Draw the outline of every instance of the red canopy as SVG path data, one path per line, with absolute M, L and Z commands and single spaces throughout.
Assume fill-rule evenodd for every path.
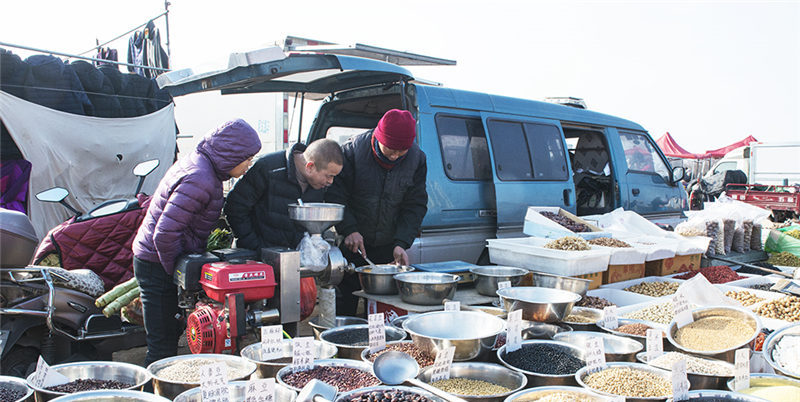
M 690 159 L 697 159 L 706 157 L 705 155 L 699 154 L 695 154 L 687 151 L 679 145 L 667 131 L 663 136 L 656 140 L 657 145 L 659 146 L 666 156 L 671 157 Z
M 712 150 L 706 152 L 705 157 L 717 158 L 721 158 L 725 156 L 729 152 L 737 148 L 742 147 L 748 145 L 752 142 L 756 142 L 758 140 L 751 135 L 744 139 L 724 147 L 718 149 Z

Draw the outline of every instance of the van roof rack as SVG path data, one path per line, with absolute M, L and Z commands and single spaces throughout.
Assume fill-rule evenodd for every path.
M 576 97 L 547 97 L 543 100 L 546 102 L 558 104 L 577 108 L 582 109 L 588 109 L 584 99 Z

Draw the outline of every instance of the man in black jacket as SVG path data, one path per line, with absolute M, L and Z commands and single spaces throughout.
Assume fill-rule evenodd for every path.
M 236 238 L 238 247 L 258 250 L 264 247 L 283 247 L 296 248 L 305 232 L 288 218 L 288 206 L 299 198 L 306 202 L 323 202 L 325 187 L 331 185 L 335 176 L 342 170 L 343 159 L 341 147 L 334 141 L 329 139 L 321 139 L 312 143 L 307 147 L 299 142 L 289 149 L 268 154 L 260 158 L 254 165 L 236 184 L 227 196 L 224 212 Z
M 410 112 L 394 109 L 385 113 L 374 129 L 355 136 L 342 146 L 344 154 L 344 167 L 326 195 L 326 201 L 344 204 L 346 208 L 343 220 L 336 227 L 337 233 L 345 237 L 342 250 L 344 258 L 358 266 L 367 263 L 356 253 L 360 252 L 375 263 L 395 263 L 408 266 L 409 260 L 406 249 L 410 248 L 419 231 L 427 209 L 426 175 L 427 171 L 425 154 L 414 141 L 416 134 L 416 122 Z M 341 299 L 337 301 L 337 315 L 354 315 L 358 302 L 351 293 L 360 287 L 355 275 L 348 275 L 340 285 Z

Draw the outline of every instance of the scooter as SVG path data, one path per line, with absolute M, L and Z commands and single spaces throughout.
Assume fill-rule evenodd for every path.
M 68 361 L 93 360 L 110 360 L 113 352 L 146 344 L 143 326 L 123 322 L 118 315 L 106 318 L 94 304 L 95 296 L 61 286 L 58 280 L 68 281 L 55 270 L 42 266 L 0 267 L 0 354 L 2 361 L 0 372 L 5 375 L 25 376 L 34 370 L 39 354 L 50 364 Z M 99 205 L 83 215 L 64 201 L 68 194 L 67 189 L 57 188 L 46 190 L 36 195 L 38 200 L 61 203 L 76 215 L 50 231 L 35 253 L 40 259 L 33 258 L 34 262 L 40 261 L 48 254 L 57 250 L 64 269 L 89 268 L 102 274 L 107 267 L 76 265 L 76 256 L 69 253 L 73 248 L 66 247 L 59 240 L 68 238 L 72 230 L 84 230 L 87 226 L 105 219 L 106 223 L 113 220 L 132 219 L 140 224 L 150 197 L 139 193 L 145 176 L 158 167 L 158 160 L 142 162 L 134 170 L 134 174 L 140 178 L 136 191 L 137 199 L 112 200 Z M 127 246 L 129 251 L 135 229 L 118 244 Z M 115 226 L 106 224 L 97 226 L 113 230 Z M 98 237 L 105 239 L 109 237 L 107 233 L 98 233 Z M 81 244 L 86 247 L 101 247 L 97 244 Z

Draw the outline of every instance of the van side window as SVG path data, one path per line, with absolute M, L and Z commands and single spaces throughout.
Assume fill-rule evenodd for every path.
M 437 115 L 435 120 L 440 143 L 445 174 L 452 180 L 491 180 L 492 175 L 487 142 L 481 119 L 471 118 Z
M 668 183 L 670 179 L 669 170 L 652 143 L 645 136 L 631 133 L 620 132 L 620 139 L 622 143 L 625 155 L 626 162 L 629 170 L 656 174 L 660 176 Z
M 733 170 L 737 168 L 737 163 L 735 162 L 722 162 L 714 169 L 713 173 L 717 173 L 722 172 L 729 170 Z
M 497 175 L 500 180 L 508 181 L 529 180 L 567 180 L 568 176 L 565 151 L 563 145 L 563 140 L 559 129 L 555 126 L 543 124 L 514 122 L 490 119 L 487 123 L 492 144 L 492 151 L 495 159 Z

